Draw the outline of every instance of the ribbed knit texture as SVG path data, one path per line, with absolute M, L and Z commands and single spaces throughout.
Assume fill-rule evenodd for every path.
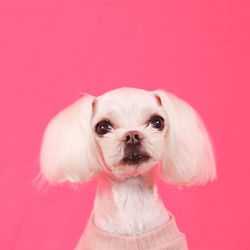
M 105 232 L 96 227 L 93 222 L 93 216 L 91 216 L 85 229 L 84 233 L 80 239 L 75 250 L 188 250 L 186 239 L 184 234 L 180 232 L 176 224 L 174 217 L 170 213 L 170 219 L 168 222 L 152 231 L 138 236 L 124 236 Z

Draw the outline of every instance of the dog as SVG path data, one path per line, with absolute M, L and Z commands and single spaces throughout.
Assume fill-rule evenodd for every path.
M 164 90 L 149 91 L 135 88 L 121 88 L 112 90 L 97 97 L 86 94 L 68 107 L 60 112 L 49 122 L 43 137 L 40 156 L 41 175 L 51 183 L 71 182 L 81 183 L 99 176 L 100 180 L 92 212 L 86 227 L 75 249 L 80 250 L 133 250 L 138 249 L 153 250 L 186 250 L 188 246 L 185 234 L 180 231 L 176 224 L 174 216 L 166 209 L 157 193 L 156 174 L 160 176 L 165 182 L 180 186 L 184 185 L 188 186 L 204 184 L 216 178 L 216 168 L 213 150 L 210 138 L 202 120 L 198 114 L 187 102 Z

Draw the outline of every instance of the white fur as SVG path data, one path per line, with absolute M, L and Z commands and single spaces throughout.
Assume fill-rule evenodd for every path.
M 86 95 L 62 111 L 53 118 L 48 125 L 44 134 L 40 157 L 40 162 L 42 175 L 49 181 L 53 183 L 58 182 L 70 181 L 71 182 L 79 182 L 91 179 L 101 167 L 101 162 L 91 130 L 90 123 L 92 115 L 92 106 L 93 96 Z
M 86 95 L 61 112 L 51 121 L 46 129 L 43 140 L 40 159 L 42 175 L 52 183 L 65 181 L 74 182 L 82 182 L 99 175 L 102 180 L 96 196 L 94 210 L 95 225 L 108 232 L 123 234 L 140 234 L 152 230 L 165 222 L 168 218 L 168 213 L 157 194 L 157 190 L 154 179 L 155 165 L 161 162 L 161 177 L 167 182 L 179 185 L 205 184 L 208 180 L 213 180 L 216 176 L 215 164 L 210 139 L 200 117 L 190 105 L 173 95 L 161 90 L 149 91 L 132 88 L 122 88 L 108 92 L 101 96 L 95 97 Z M 142 147 L 151 157 L 148 161 L 141 164 L 137 167 L 120 164 L 124 154 L 124 144 L 122 140 L 124 134 L 134 129 L 143 135 Z M 95 126 L 102 118 L 112 121 L 113 128 L 110 132 L 102 136 L 98 136 L 95 131 Z M 161 115 L 165 121 L 165 128 L 161 132 L 146 123 L 152 114 Z
M 216 176 L 216 170 L 214 156 L 209 136 L 202 120 L 195 110 L 186 102 L 173 95 L 159 90 L 155 92 L 160 96 L 163 106 L 164 111 L 168 114 L 169 120 L 169 130 L 167 138 L 167 146 L 166 151 L 162 160 L 162 176 L 164 180 L 170 183 L 182 185 L 181 184 L 191 185 L 198 184 L 205 184 L 206 182 L 214 180 Z
M 94 222 L 98 227 L 107 232 L 125 235 L 137 235 L 148 232 L 165 223 L 169 219 L 169 215 L 158 195 L 153 172 L 153 168 L 146 173 L 135 177 L 127 178 L 121 181 L 114 180 L 105 175 L 101 179 L 97 192 L 95 200 L 93 214 L 94 212 Z

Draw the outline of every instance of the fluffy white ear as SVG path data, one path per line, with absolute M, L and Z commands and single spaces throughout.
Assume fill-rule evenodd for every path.
M 188 185 L 203 184 L 216 178 L 216 169 L 213 151 L 210 139 L 202 120 L 193 108 L 187 103 L 174 95 L 158 89 L 155 93 L 158 97 L 169 119 L 168 123 L 169 123 L 168 133 L 166 139 L 166 150 L 161 163 L 161 177 L 167 182 L 179 185 Z
M 40 156 L 41 175 L 50 182 L 55 183 L 67 181 L 72 182 L 80 182 L 91 179 L 100 168 L 101 164 L 100 156 L 99 156 L 94 139 L 90 121 L 92 116 L 92 105 L 94 97 L 88 95 L 81 98 L 59 113 L 51 120 L 46 129 L 43 138 Z

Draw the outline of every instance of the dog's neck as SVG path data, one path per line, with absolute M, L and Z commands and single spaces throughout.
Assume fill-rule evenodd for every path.
M 155 169 L 153 168 L 142 176 L 130 177 L 123 180 L 114 180 L 110 175 L 102 175 L 97 192 L 94 205 L 94 222 L 97 227 L 106 232 L 124 235 L 136 235 L 151 231 L 163 224 L 169 219 L 169 215 L 157 193 L 157 187 L 155 183 Z

